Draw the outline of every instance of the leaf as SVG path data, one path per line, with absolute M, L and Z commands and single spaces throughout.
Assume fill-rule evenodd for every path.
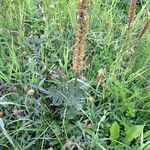
M 138 125 L 128 128 L 126 132 L 126 136 L 124 140 L 125 143 L 129 143 L 130 142 L 134 139 L 141 135 L 142 132 L 144 127 L 143 125 Z
M 150 142 L 148 142 L 148 145 L 147 143 L 144 149 L 145 150 L 150 150 Z
M 59 144 L 59 141 L 57 140 L 53 140 L 55 141 L 51 141 L 50 144 L 54 146 L 55 145 Z
M 131 102 L 129 103 L 128 104 L 128 108 L 129 112 L 128 112 L 131 117 L 135 117 L 136 110 L 134 108 L 134 104 L 135 103 Z
M 85 130 L 87 134 L 91 135 L 93 138 L 95 135 L 95 134 L 91 129 L 87 128 Z
M 3 130 L 4 126 L 4 123 L 2 119 L 0 117 L 0 125 L 2 128 Z
M 15 145 L 11 138 L 4 127 L 4 123 L 2 119 L 0 117 L 0 127 L 2 128 L 2 132 L 7 139 L 12 145 L 14 149 L 14 150 L 18 150 L 18 149 Z
M 114 140 L 117 140 L 120 134 L 120 127 L 117 121 L 115 121 L 112 125 L 110 129 L 110 138 Z
M 150 140 L 150 130 L 148 131 L 144 134 L 144 138 L 149 138 Z

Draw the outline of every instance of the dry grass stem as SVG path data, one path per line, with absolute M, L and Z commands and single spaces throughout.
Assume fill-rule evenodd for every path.
M 148 19 L 144 27 L 143 28 L 141 33 L 139 37 L 141 38 L 143 35 L 148 29 L 150 22 L 150 15 L 149 13 Z

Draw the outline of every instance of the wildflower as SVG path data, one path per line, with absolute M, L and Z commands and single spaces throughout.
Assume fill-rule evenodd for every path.
M 86 0 L 78 0 L 78 4 L 77 19 L 76 37 L 74 48 L 73 57 L 73 69 L 76 74 L 75 84 L 76 86 L 77 78 L 78 76 L 83 69 L 84 57 L 85 54 L 84 53 L 86 45 L 86 35 L 88 27 L 88 22 L 87 9 L 91 3 L 93 1 L 89 1 L 89 2 L 88 4 Z
M 104 78 L 106 70 L 102 69 L 101 69 L 98 71 L 98 75 L 96 79 L 96 83 L 98 84 L 98 82 Z
M 81 6 L 79 7 L 82 7 L 78 10 L 77 23 L 78 23 L 77 26 L 76 36 L 76 40 L 74 48 L 73 66 L 74 71 L 79 74 L 82 70 L 83 69 L 83 65 L 84 53 L 85 47 L 86 41 L 85 43 L 87 28 L 87 18 L 86 20 L 87 16 L 86 12 L 83 8 L 85 7 Z
M 17 109 L 13 111 L 13 115 L 19 115 L 22 111 L 23 113 L 23 110 Z
M 103 89 L 107 88 L 107 86 L 106 82 L 103 82 L 102 84 L 102 88 L 105 88 Z
M 0 112 L 0 117 L 3 117 L 4 115 L 4 113 L 2 112 Z
M 27 57 L 26 56 L 28 55 L 27 51 L 24 51 L 22 52 L 23 56 Z
M 94 103 L 95 101 L 93 97 L 91 95 L 88 99 L 88 100 L 90 103 Z
M 85 128 L 91 129 L 92 128 L 92 124 L 89 124 L 85 125 Z
M 35 91 L 32 89 L 31 88 L 28 92 L 29 97 L 30 96 L 33 96 Z
M 66 145 L 67 147 L 71 147 L 74 143 L 70 140 L 67 140 Z
M 17 91 L 17 87 L 15 86 L 13 86 L 12 91 L 15 92 Z
M 19 61 L 20 65 L 24 65 L 26 63 L 23 61 Z

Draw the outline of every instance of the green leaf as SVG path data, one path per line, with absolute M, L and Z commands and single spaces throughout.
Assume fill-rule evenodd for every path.
M 117 121 L 115 121 L 112 125 L 110 129 L 110 138 L 114 140 L 117 140 L 120 134 L 120 127 Z
M 149 143 L 145 146 L 144 150 L 150 150 L 150 143 Z
M 0 125 L 2 128 L 3 130 L 4 126 L 4 123 L 2 119 L 0 117 Z
M 144 138 L 149 138 L 150 140 L 150 130 L 148 131 L 144 134 Z
M 130 142 L 134 139 L 140 136 L 143 130 L 144 126 L 142 125 L 137 125 L 132 127 L 131 127 L 126 130 L 126 136 L 124 140 L 125 143 L 129 143 Z
M 2 132 L 3 134 L 12 145 L 14 149 L 14 150 L 18 150 L 18 149 L 15 145 L 11 138 L 4 127 L 4 123 L 2 119 L 0 117 L 0 127 L 2 128 Z
M 93 138 L 95 135 L 95 133 L 90 129 L 86 128 L 85 130 L 87 134 L 91 135 Z
M 135 117 L 136 109 L 135 111 L 133 102 L 129 102 L 131 103 L 128 103 L 128 108 L 129 112 L 128 112 L 131 117 Z

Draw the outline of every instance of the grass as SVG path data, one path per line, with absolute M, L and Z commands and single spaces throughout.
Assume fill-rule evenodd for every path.
M 128 15 L 129 1 L 107 0 L 104 2 L 95 0 L 89 10 L 89 30 L 87 36 L 87 45 L 85 54 L 84 67 L 79 79 L 77 87 L 73 88 L 73 83 L 75 76 L 72 67 L 73 50 L 76 26 L 76 13 L 77 4 L 75 0 L 70 1 L 66 0 L 46 0 L 42 1 L 38 0 L 5 0 L 0 3 L 0 104 L 0 150 L 14 149 L 15 150 L 48 150 L 57 149 L 104 150 L 110 149 L 143 150 L 150 150 L 150 101 L 150 35 L 148 29 L 140 39 L 139 36 L 147 20 L 150 3 L 150 0 L 137 1 L 136 20 L 133 20 L 129 32 L 127 27 L 128 19 Z M 96 83 L 97 76 L 100 69 L 105 72 L 103 78 Z

